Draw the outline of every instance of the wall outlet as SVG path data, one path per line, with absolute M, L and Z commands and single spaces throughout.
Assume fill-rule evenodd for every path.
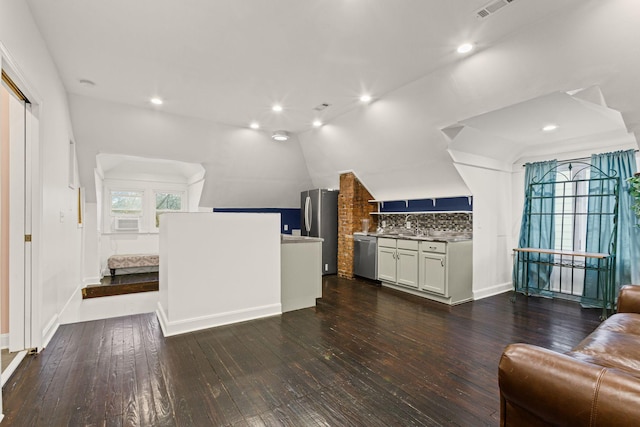
M 288 224 L 284 224 L 284 231 L 288 231 L 289 227 L 288 228 Z
M 383 220 L 382 222 L 382 226 L 383 228 L 386 227 L 386 220 Z
M 409 221 L 407 221 L 405 225 L 407 229 L 410 229 L 411 227 L 411 222 Z
M 328 271 L 328 264 L 325 264 L 325 271 Z

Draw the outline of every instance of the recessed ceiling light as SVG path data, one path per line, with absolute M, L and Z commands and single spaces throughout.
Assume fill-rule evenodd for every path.
M 163 100 L 161 98 L 157 97 L 154 97 L 150 99 L 150 102 L 155 105 L 161 105 L 163 104 Z
M 366 94 L 360 97 L 360 101 L 366 103 L 371 101 L 372 97 L 370 95 Z
M 550 132 L 556 130 L 558 127 L 558 125 L 554 124 L 549 124 L 545 126 L 541 129 L 545 132 Z
M 271 138 L 277 141 L 285 141 L 289 139 L 289 135 L 287 131 L 284 131 L 280 130 L 282 131 L 274 131 Z
M 259 123 L 255 122 L 253 122 L 250 124 L 250 128 L 255 129 L 259 129 L 260 127 Z
M 323 124 L 320 120 L 317 120 L 313 121 L 312 125 L 315 127 L 319 127 L 323 125 Z
M 275 112 L 279 112 L 283 111 L 283 107 L 281 105 L 275 104 L 277 105 L 273 105 L 272 110 Z
M 465 43 L 458 46 L 457 51 L 458 53 L 462 54 L 470 52 L 474 47 L 474 45 L 470 43 Z

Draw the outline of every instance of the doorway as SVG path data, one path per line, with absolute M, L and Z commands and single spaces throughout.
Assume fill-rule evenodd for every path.
M 31 156 L 32 134 L 34 122 L 29 101 L 3 68 L 0 89 L 0 129 L 1 139 L 0 162 L 0 236 L 2 243 L 0 247 L 0 347 L 1 382 L 3 386 L 30 348 L 34 347 L 32 313 L 31 251 Z

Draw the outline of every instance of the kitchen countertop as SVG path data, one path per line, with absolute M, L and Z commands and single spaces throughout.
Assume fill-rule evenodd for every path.
M 400 233 L 396 234 L 390 233 L 369 233 L 357 232 L 353 235 L 365 235 L 377 237 L 410 240 L 428 241 L 451 242 L 469 241 L 472 240 L 471 235 L 449 235 L 435 236 L 425 235 L 419 236 L 411 234 L 404 234 Z
M 281 234 L 281 244 L 300 243 L 305 243 L 322 242 L 325 240 L 322 238 L 306 236 L 297 236 L 286 234 Z

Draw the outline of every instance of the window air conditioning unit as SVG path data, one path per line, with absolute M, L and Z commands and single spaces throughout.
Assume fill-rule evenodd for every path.
M 139 218 L 123 217 L 115 217 L 115 231 L 139 231 Z

